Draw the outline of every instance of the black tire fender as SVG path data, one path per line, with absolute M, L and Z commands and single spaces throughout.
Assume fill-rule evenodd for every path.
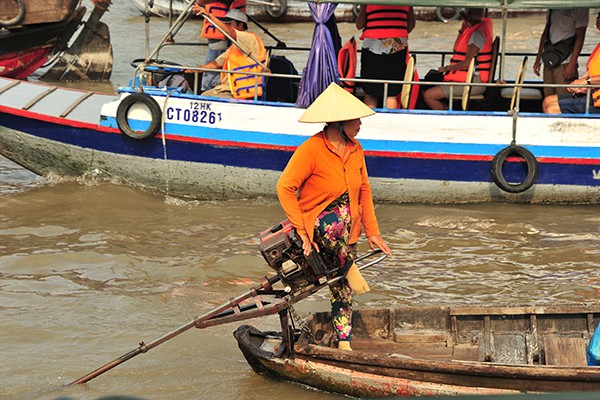
M 265 10 L 267 14 L 271 17 L 276 19 L 281 17 L 285 15 L 287 11 L 287 0 L 271 0 L 271 4 L 274 6 L 269 5 L 265 5 Z
M 448 23 L 446 22 L 456 20 L 459 18 L 460 14 L 460 8 L 456 7 L 437 7 L 435 11 L 436 18 L 441 22 Z M 448 18 L 444 15 L 446 10 L 450 8 L 454 11 L 453 12 Z
M 152 137 L 157 134 L 160 128 L 162 117 L 162 112 L 158 103 L 149 95 L 142 93 L 133 93 L 123 99 L 118 106 L 116 116 L 117 124 L 122 133 L 127 136 L 134 139 L 140 140 Z M 147 107 L 151 115 L 151 119 L 150 124 L 145 131 L 137 131 L 131 128 L 128 119 L 128 115 L 131 107 L 138 103 L 141 103 Z
M 25 5 L 24 0 L 13 0 L 17 2 L 18 9 L 17 14 L 14 18 L 7 20 L 0 20 L 0 26 L 7 26 L 17 25 L 22 22 L 24 18 L 26 9 Z
M 510 193 L 520 193 L 524 192 L 533 186 L 537 178 L 538 172 L 538 163 L 534 155 L 524 147 L 516 145 L 511 145 L 506 147 L 496 154 L 492 161 L 491 168 L 491 173 L 494 183 L 501 189 Z M 520 183 L 509 183 L 505 178 L 502 171 L 503 166 L 509 156 L 518 156 L 524 159 L 527 164 L 527 177 Z

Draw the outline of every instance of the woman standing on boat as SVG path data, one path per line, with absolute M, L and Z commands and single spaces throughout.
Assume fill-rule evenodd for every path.
M 301 238 L 305 256 L 314 250 L 320 253 L 325 262 L 339 267 L 338 274 L 345 276 L 330 285 L 331 295 L 333 328 L 338 341 L 338 349 L 351 350 L 350 344 L 352 309 L 352 295 L 364 293 L 370 290 L 354 262 L 357 242 L 363 226 L 371 249 L 379 248 L 386 254 L 391 255 L 391 251 L 381 236 L 375 214 L 362 146 L 355 138 L 360 129 L 360 118 L 373 115 L 373 111 L 359 100 L 336 84 L 332 83 L 303 114 L 299 121 L 310 123 L 326 123 L 324 129 L 307 140 L 296 149 L 278 181 L 277 192 L 283 210 Z
M 407 6 L 369 5 L 361 5 L 356 21 L 356 28 L 364 30 L 360 38 L 363 42 L 361 54 L 361 78 L 384 80 L 404 80 L 408 55 L 408 36 L 415 26 L 414 8 Z M 380 83 L 361 83 L 365 93 L 364 101 L 369 107 L 374 108 L 378 106 L 378 99 L 384 96 L 384 85 Z M 403 85 L 389 85 L 387 96 L 385 100 L 385 107 L 395 109 L 398 105 L 396 97 L 401 91 Z

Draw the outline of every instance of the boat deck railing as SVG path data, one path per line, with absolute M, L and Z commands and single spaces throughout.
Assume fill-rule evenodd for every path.
M 414 85 L 425 86 L 450 86 L 448 102 L 449 111 L 456 111 L 456 101 L 462 101 L 462 111 L 469 111 L 470 90 L 465 91 L 465 87 L 485 87 L 484 93 L 490 91 L 502 91 L 502 100 L 509 102 L 510 107 L 500 101 L 491 111 L 504 111 L 510 113 L 514 113 L 520 110 L 523 101 L 537 102 L 537 107 L 541 112 L 541 104 L 543 97 L 543 89 L 549 87 L 555 88 L 562 87 L 570 87 L 585 88 L 587 101 L 585 114 L 589 113 L 591 101 L 591 90 L 600 86 L 578 85 L 545 84 L 539 79 L 528 81 L 515 79 L 511 80 L 503 80 L 505 73 L 501 70 L 495 75 L 499 77 L 492 82 L 438 82 L 395 80 L 377 80 L 361 78 L 341 78 L 341 82 L 352 83 L 358 88 L 355 94 L 361 98 L 361 83 L 374 83 L 384 85 L 384 99 L 389 91 L 390 85 L 402 85 L 405 90 L 410 90 Z M 234 71 L 194 67 L 183 67 L 179 65 L 169 65 L 164 63 L 157 65 L 151 63 L 144 65 L 136 71 L 138 75 L 145 68 L 155 66 L 166 68 L 174 72 L 193 71 L 193 80 L 190 84 L 192 93 L 196 95 L 201 95 L 200 89 L 201 72 L 234 73 Z M 255 77 L 255 87 L 260 84 L 260 76 L 264 77 L 263 81 L 268 81 L 269 78 L 278 78 L 291 80 L 296 86 L 303 76 L 268 71 L 247 73 Z M 424 65 L 425 69 L 446 65 L 446 60 L 450 58 L 452 53 L 448 51 L 415 51 L 411 53 L 417 59 L 424 56 L 439 58 L 439 63 Z M 515 60 L 512 64 L 516 65 L 528 57 L 535 58 L 535 54 L 524 52 L 507 52 L 498 56 L 497 66 L 501 66 L 507 64 L 502 62 L 502 58 Z M 279 52 L 308 52 L 310 48 L 300 47 L 267 47 L 270 53 Z M 178 43 L 165 43 L 163 47 L 174 46 L 206 46 L 206 43 L 194 42 L 180 42 Z M 255 94 L 253 101 L 262 101 L 266 97 Z M 527 95 L 523 95 L 524 90 L 528 91 Z M 386 109 L 385 101 L 382 108 Z M 586 57 L 587 53 L 580 56 Z M 481 101 L 480 97 L 475 101 Z M 536 95 L 532 98 L 532 93 Z

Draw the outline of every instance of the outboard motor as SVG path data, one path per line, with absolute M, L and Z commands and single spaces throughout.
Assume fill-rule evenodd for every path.
M 324 262 L 319 253 L 312 251 L 308 257 L 304 256 L 302 248 L 302 240 L 288 219 L 260 233 L 260 249 L 261 253 L 271 268 L 275 270 L 283 283 L 291 287 L 293 292 L 306 286 L 317 282 L 323 277 L 331 273 L 335 272 L 336 268 L 328 270 Z

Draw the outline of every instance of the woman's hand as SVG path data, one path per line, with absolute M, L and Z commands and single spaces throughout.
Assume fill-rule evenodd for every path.
M 319 248 L 317 244 L 311 241 L 307 234 L 300 233 L 299 235 L 303 243 L 303 252 L 305 256 L 308 256 L 313 248 L 314 246 L 315 251 L 319 252 Z
M 376 247 L 382 250 L 386 255 L 391 256 L 392 254 L 390 249 L 380 235 L 376 235 L 378 236 L 371 236 L 367 238 L 370 246 L 371 250 L 375 250 L 377 248 Z

